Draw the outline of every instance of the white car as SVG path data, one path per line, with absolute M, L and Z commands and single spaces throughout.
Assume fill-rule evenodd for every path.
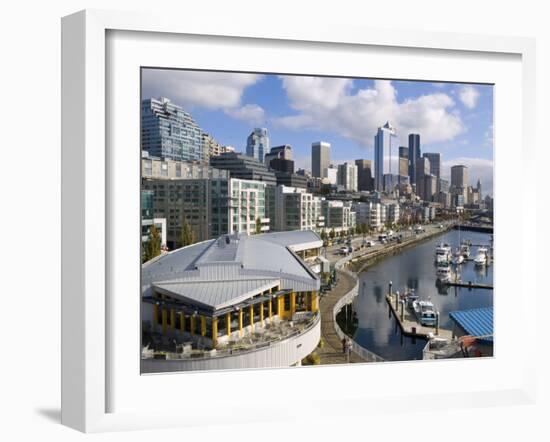
M 364 243 L 366 247 L 371 247 L 375 245 L 374 241 L 366 240 L 368 241 L 364 241 L 366 242 Z

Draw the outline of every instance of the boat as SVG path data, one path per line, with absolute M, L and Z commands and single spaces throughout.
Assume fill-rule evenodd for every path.
M 474 258 L 474 262 L 476 266 L 481 267 L 486 265 L 487 261 L 487 249 L 483 247 L 480 247 L 477 251 L 476 257 Z
M 451 255 L 451 247 L 447 244 L 440 244 L 440 245 L 436 247 L 435 254 L 435 262 L 437 263 L 450 261 Z
M 453 256 L 452 260 L 451 260 L 454 265 L 459 265 L 463 263 L 465 259 L 460 249 L 458 250 L 457 250 Z
M 470 246 L 467 242 L 463 242 L 460 247 L 460 252 L 463 257 L 464 258 L 466 259 L 470 257 Z
M 428 300 L 417 300 L 413 302 L 413 310 L 417 319 L 421 325 L 428 326 L 436 326 L 437 316 L 432 302 Z
M 446 281 L 450 279 L 452 274 L 451 269 L 448 263 L 443 263 L 443 262 L 438 264 L 436 272 L 438 278 L 442 281 Z
M 407 289 L 404 293 L 400 295 L 400 299 L 406 303 L 407 307 L 412 308 L 414 301 L 418 300 L 420 296 L 416 293 L 414 289 Z

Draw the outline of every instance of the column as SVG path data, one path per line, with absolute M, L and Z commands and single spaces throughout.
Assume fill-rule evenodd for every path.
M 281 319 L 283 319 L 285 315 L 284 312 L 284 295 L 277 297 L 277 300 L 278 314 Z
M 296 296 L 295 292 L 291 292 L 290 297 L 290 316 L 292 317 L 296 311 Z
M 182 312 L 179 313 L 180 319 L 180 332 L 183 334 L 185 330 L 185 314 Z
M 167 310 L 164 308 L 163 307 L 161 312 L 162 318 L 162 334 L 166 334 L 167 328 Z
M 218 329 L 218 319 L 217 317 L 213 317 L 212 320 L 212 344 L 214 349 L 217 345 Z
M 250 315 L 249 322 L 251 327 L 251 331 L 253 330 L 254 326 L 254 316 L 253 305 L 250 305 L 249 308 L 249 317 Z
M 238 319 L 239 325 L 239 336 L 242 337 L 243 335 L 243 313 L 242 309 L 239 309 L 239 321 Z
M 317 312 L 319 308 L 318 303 L 318 294 L 316 291 L 312 291 L 314 292 L 311 292 L 311 308 L 312 312 Z
M 153 304 L 153 308 L 152 327 L 152 332 L 156 332 L 156 330 L 158 323 L 158 306 L 155 302 L 155 304 Z
M 260 304 L 260 321 L 263 325 L 264 317 L 264 304 L 263 300 Z
M 270 298 L 268 302 L 268 313 L 269 321 L 271 324 L 272 320 L 272 299 Z
M 226 322 L 227 336 L 229 337 L 231 334 L 231 313 L 227 313 L 226 316 Z
M 175 328 L 176 320 L 175 315 L 175 311 L 174 309 L 170 309 L 170 330 L 172 330 Z
M 201 332 L 201 336 L 205 336 L 206 334 L 206 317 L 202 315 L 200 315 L 200 322 Z

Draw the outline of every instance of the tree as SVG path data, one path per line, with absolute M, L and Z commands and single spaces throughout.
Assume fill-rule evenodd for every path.
M 335 238 L 336 234 L 335 230 L 333 229 L 335 228 L 332 228 L 329 233 L 329 236 L 332 241 Z
M 325 230 L 324 228 L 321 232 L 320 236 L 324 243 L 326 241 L 327 237 L 327 235 Z
M 194 231 L 191 226 L 187 221 L 186 219 L 183 219 L 182 224 L 181 236 L 180 239 L 181 247 L 184 247 L 195 243 L 196 241 L 196 236 Z
M 255 231 L 256 235 L 257 234 L 261 233 L 261 229 L 262 225 L 261 224 L 261 220 L 259 216 L 256 220 Z
M 161 254 L 161 239 L 160 234 L 158 230 L 154 224 L 151 227 L 147 242 L 145 245 L 143 252 L 143 262 L 149 261 L 157 256 Z

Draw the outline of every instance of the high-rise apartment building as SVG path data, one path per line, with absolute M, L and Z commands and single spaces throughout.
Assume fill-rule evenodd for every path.
M 409 168 L 410 184 L 416 184 L 416 161 L 421 157 L 420 134 L 409 134 L 408 141 L 409 155 L 408 153 L 409 163 Z
M 224 151 L 224 147 L 217 142 L 212 136 L 205 132 L 201 133 L 203 153 L 204 162 L 208 164 L 210 157 L 220 155 Z
M 190 115 L 181 108 L 166 98 L 151 98 L 142 100 L 141 109 L 141 150 L 148 152 L 151 156 L 179 161 L 204 161 L 204 155 L 202 141 L 202 130 Z
M 422 158 L 417 158 L 416 163 L 415 175 L 416 181 L 416 193 L 421 199 L 425 199 L 425 177 L 430 175 L 430 160 L 426 157 L 420 157 Z
M 311 153 L 312 169 L 312 176 L 315 177 L 324 178 L 323 174 L 324 170 L 330 166 L 330 150 L 331 146 L 329 142 L 320 141 L 312 143 Z
M 356 228 L 356 214 L 352 209 L 352 203 L 347 201 L 335 200 L 322 200 L 322 207 L 325 225 L 327 231 L 334 229 L 336 232 L 347 231 L 351 228 Z
M 141 161 L 142 178 L 153 178 L 164 179 L 183 178 L 187 179 L 196 178 L 228 178 L 230 173 L 226 170 L 217 169 L 200 162 L 180 161 L 176 161 L 168 159 L 162 159 L 148 156 L 145 151 Z
M 307 192 L 306 189 L 294 187 L 278 186 L 276 192 L 275 230 L 279 231 L 300 230 L 318 230 L 324 228 L 324 217 L 321 211 L 321 198 Z
M 252 132 L 247 139 L 246 151 L 246 155 L 250 156 L 263 163 L 265 155 L 268 153 L 270 146 L 269 141 L 268 132 L 266 128 L 255 128 Z
M 357 168 L 358 180 L 358 187 L 357 185 L 359 191 L 370 191 L 374 190 L 374 184 L 372 166 L 372 161 L 364 159 L 358 159 L 354 161 Z
M 398 175 L 399 167 L 399 154 L 397 134 L 395 129 L 388 121 L 383 127 L 379 127 L 376 135 L 374 141 L 375 156 L 374 160 L 375 172 L 375 189 L 379 191 L 387 190 L 384 187 L 384 175 Z
M 348 162 L 338 165 L 337 184 L 343 186 L 346 191 L 355 192 L 358 190 L 357 183 L 357 166 Z
M 226 152 L 210 159 L 210 164 L 212 167 L 229 171 L 231 177 L 241 179 L 262 181 L 270 185 L 276 185 L 276 178 L 273 171 L 268 170 L 264 162 L 260 162 L 250 156 L 232 152 Z
M 153 192 L 153 205 L 155 217 L 166 218 L 167 226 L 167 244 L 170 249 L 181 247 L 181 234 L 184 221 L 188 224 L 194 233 L 196 241 L 202 241 L 229 233 L 243 233 L 253 234 L 256 230 L 256 222 L 259 217 L 262 232 L 269 231 L 269 220 L 266 216 L 266 184 L 261 182 L 228 178 L 200 179 L 143 179 L 142 189 Z

